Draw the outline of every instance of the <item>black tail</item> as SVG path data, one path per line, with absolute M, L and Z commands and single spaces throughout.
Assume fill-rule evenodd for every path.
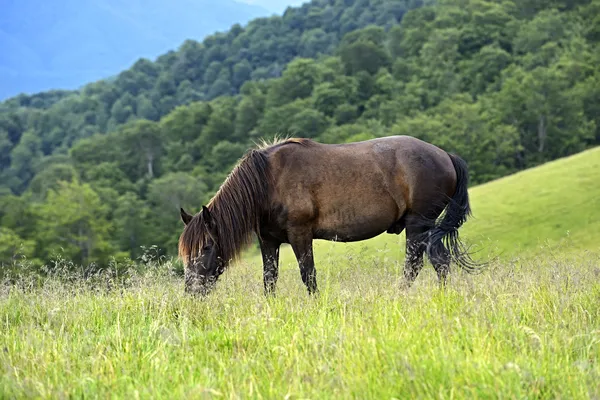
M 478 264 L 472 260 L 465 247 L 459 238 L 458 230 L 471 214 L 471 210 L 469 202 L 468 187 L 469 180 L 467 166 L 466 162 L 458 156 L 448 153 L 454 166 L 457 177 L 456 190 L 445 210 L 443 216 L 428 233 L 428 243 L 426 251 L 430 260 L 440 260 L 448 257 L 449 251 L 450 261 L 453 261 L 469 273 L 476 273 L 483 264 Z

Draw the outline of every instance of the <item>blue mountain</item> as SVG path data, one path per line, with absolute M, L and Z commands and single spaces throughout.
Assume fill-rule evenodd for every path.
M 0 0 L 0 100 L 22 93 L 29 94 L 54 89 L 75 89 L 87 83 L 112 76 L 129 67 L 141 57 L 152 59 L 179 46 L 187 39 L 202 40 L 206 35 L 227 30 L 235 23 L 244 24 L 257 17 L 266 16 L 271 13 L 261 6 L 230 0 L 6 0 Z

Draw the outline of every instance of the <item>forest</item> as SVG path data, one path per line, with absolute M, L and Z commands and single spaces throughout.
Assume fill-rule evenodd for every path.
M 200 42 L 190 40 L 154 61 L 141 59 L 113 79 L 91 83 L 77 91 L 55 91 L 15 97 L 0 104 L 0 263 L 6 268 L 25 259 L 36 269 L 62 257 L 86 268 L 103 268 L 118 260 L 144 260 L 149 249 L 161 256 L 175 256 L 181 226 L 179 207 L 195 212 L 211 198 L 240 156 L 257 141 L 278 135 L 306 137 L 333 144 L 391 135 L 412 135 L 458 154 L 468 162 L 473 185 L 485 182 L 600 145 L 600 0 L 437 0 L 315 0 L 300 7 L 287 9 L 283 16 L 255 19 L 246 26 L 235 25 Z

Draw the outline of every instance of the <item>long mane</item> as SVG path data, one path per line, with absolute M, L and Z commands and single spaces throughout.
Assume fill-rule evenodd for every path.
M 241 250 L 251 242 L 253 232 L 259 233 L 260 220 L 270 199 L 270 193 L 273 183 L 273 177 L 270 167 L 267 154 L 268 150 L 274 147 L 291 143 L 306 145 L 312 142 L 305 139 L 290 139 L 276 140 L 270 143 L 263 142 L 257 148 L 249 150 L 236 165 L 207 206 L 215 225 L 217 240 L 221 255 L 226 263 L 236 260 Z M 179 255 L 187 265 L 197 255 L 211 234 L 207 229 L 202 213 L 197 213 L 185 227 L 179 239 Z

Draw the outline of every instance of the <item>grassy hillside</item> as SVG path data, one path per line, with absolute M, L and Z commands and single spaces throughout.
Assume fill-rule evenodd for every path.
M 536 256 L 549 250 L 566 253 L 600 249 L 600 167 L 600 147 L 570 157 L 550 162 L 544 165 L 473 188 L 472 193 L 473 208 L 476 218 L 469 224 L 465 225 L 465 237 L 472 241 L 479 240 L 488 240 L 506 254 L 505 258 L 520 256 Z
M 600 157 L 600 146 L 593 149 L 475 187 L 470 190 L 471 201 L 474 217 L 467 222 L 460 231 L 465 241 L 478 251 L 475 257 L 485 258 L 494 254 L 507 261 L 516 258 L 532 258 L 548 252 L 566 254 L 572 254 L 586 250 L 600 250 Z M 347 244 L 322 241 L 315 241 L 316 262 L 321 264 L 325 258 L 333 260 L 375 256 L 382 260 L 402 262 L 404 257 L 405 236 L 403 232 L 400 236 L 384 234 L 368 241 Z M 281 253 L 282 264 L 290 264 L 293 269 L 296 263 L 291 249 L 287 246 Z M 252 254 L 246 259 L 252 263 L 259 262 L 259 255 Z

